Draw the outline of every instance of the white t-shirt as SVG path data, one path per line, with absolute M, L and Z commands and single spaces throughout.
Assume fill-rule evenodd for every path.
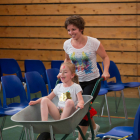
M 59 100 L 58 105 L 58 107 L 65 107 L 65 103 L 67 99 L 71 99 L 75 102 L 74 103 L 76 107 L 78 101 L 77 94 L 77 93 L 82 92 L 82 89 L 80 85 L 75 83 L 69 87 L 65 87 L 64 88 L 63 83 L 61 83 L 57 85 L 53 90 L 54 93 L 57 97 L 58 95 Z
M 71 39 L 69 39 L 64 42 L 64 46 L 63 47 L 65 51 L 69 56 L 70 60 L 71 58 L 72 63 L 74 63 L 76 67 L 76 72 L 79 78 L 79 82 L 90 81 L 94 79 L 99 77 L 100 75 L 99 76 L 99 71 L 97 67 L 96 58 L 96 51 L 98 50 L 100 43 L 101 42 L 97 39 L 92 37 L 87 36 L 87 42 L 85 46 L 83 48 L 79 49 L 74 48 L 71 43 Z

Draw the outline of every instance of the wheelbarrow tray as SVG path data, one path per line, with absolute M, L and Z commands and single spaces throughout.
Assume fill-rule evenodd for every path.
M 82 109 L 78 108 L 72 115 L 62 120 L 54 120 L 49 114 L 48 119 L 48 121 L 41 121 L 41 115 L 40 108 L 40 104 L 37 104 L 32 106 L 28 106 L 22 110 L 11 117 L 11 120 L 15 122 L 17 122 L 21 124 L 25 127 L 29 129 L 30 129 L 31 126 L 33 128 L 33 132 L 36 133 L 50 132 L 50 126 L 52 126 L 53 132 L 55 134 L 68 134 L 72 132 L 78 125 L 83 118 L 87 113 L 89 109 L 90 103 L 93 97 L 90 95 L 83 95 L 84 103 L 84 108 Z M 58 103 L 58 98 L 56 97 L 52 100 L 57 107 Z

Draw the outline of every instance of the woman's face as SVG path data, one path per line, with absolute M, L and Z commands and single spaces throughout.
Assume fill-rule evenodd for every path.
M 72 24 L 69 24 L 67 27 L 68 34 L 72 37 L 72 38 L 77 40 L 82 34 L 82 30 L 78 30 L 80 29 L 78 28 Z

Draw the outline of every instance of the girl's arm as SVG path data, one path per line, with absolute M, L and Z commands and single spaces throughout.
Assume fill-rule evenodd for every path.
M 42 98 L 49 98 L 51 100 L 56 96 L 53 91 L 47 96 L 43 97 L 42 97 L 35 101 L 31 101 L 30 100 L 29 105 L 33 105 L 37 104 L 41 102 Z
M 102 76 L 106 78 L 104 79 L 107 80 L 110 76 L 109 72 L 110 60 L 102 44 L 100 42 L 100 45 L 97 51 L 95 52 L 103 59 L 104 69 Z
M 78 94 L 77 92 L 78 101 L 78 105 L 77 103 L 76 110 L 79 106 L 81 109 L 84 108 L 84 101 L 82 95 L 82 93 L 80 91 Z
M 51 100 L 56 96 L 53 91 L 47 96 L 45 96 Z

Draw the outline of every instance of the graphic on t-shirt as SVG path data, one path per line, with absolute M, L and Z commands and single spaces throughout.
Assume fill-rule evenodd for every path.
M 92 69 L 93 69 L 91 60 L 89 59 L 90 53 L 89 54 L 84 52 L 82 52 L 81 56 L 77 57 L 76 55 L 75 57 L 75 53 L 74 51 L 71 55 L 70 53 L 70 58 L 75 65 L 76 66 L 76 70 L 77 72 L 82 71 L 84 71 L 86 74 L 91 73 L 92 73 Z
M 59 101 L 66 101 L 68 99 L 72 99 L 71 96 L 70 92 L 69 91 L 65 93 L 61 93 L 61 95 L 59 99 Z

